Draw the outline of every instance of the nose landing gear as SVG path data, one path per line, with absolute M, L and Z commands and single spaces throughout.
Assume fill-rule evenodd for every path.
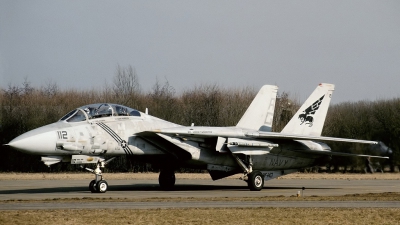
M 112 158 L 106 161 L 100 161 L 100 159 L 97 163 L 96 169 L 84 168 L 94 174 L 95 174 L 95 179 L 93 180 L 89 183 L 89 190 L 93 193 L 104 193 L 107 191 L 108 187 L 108 183 L 104 180 L 103 179 L 101 168 L 104 168 L 106 164 L 107 164 L 112 160 L 115 158 Z
M 89 184 L 89 190 L 93 193 L 105 193 L 107 191 L 108 187 L 108 183 L 104 180 L 102 180 L 102 175 L 100 174 L 96 174 L 95 172 L 96 179 L 91 181 Z

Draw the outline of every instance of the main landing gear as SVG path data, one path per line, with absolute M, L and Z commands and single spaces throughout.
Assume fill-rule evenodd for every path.
M 168 169 L 164 169 L 160 171 L 159 178 L 159 184 L 162 190 L 173 190 L 175 183 L 176 180 L 174 170 Z
M 238 163 L 239 166 L 243 169 L 244 173 L 244 175 L 242 179 L 246 181 L 250 190 L 253 191 L 261 191 L 264 185 L 264 176 L 260 171 L 252 169 L 253 164 L 251 156 L 246 156 L 246 158 L 242 160 L 237 155 L 233 154 L 232 154 Z
M 89 185 L 89 190 L 93 193 L 104 193 L 107 191 L 108 187 L 108 183 L 104 180 L 103 179 L 101 168 L 104 168 L 106 164 L 107 164 L 112 160 L 115 158 L 112 158 L 106 161 L 99 161 L 97 164 L 96 169 L 84 168 L 94 174 L 95 174 L 95 179 L 90 182 Z
M 248 186 L 251 191 L 258 191 L 262 190 L 262 189 L 264 185 L 264 178 L 263 174 L 259 171 L 254 171 L 248 174 L 247 175 L 247 180 Z

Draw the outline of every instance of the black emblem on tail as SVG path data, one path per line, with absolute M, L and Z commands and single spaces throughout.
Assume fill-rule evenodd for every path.
M 323 95 L 323 96 L 306 109 L 303 112 L 303 113 L 299 115 L 299 119 L 300 119 L 301 123 L 300 125 L 304 124 L 309 125 L 310 128 L 313 124 L 313 120 L 314 120 L 313 116 L 319 108 L 325 95 Z

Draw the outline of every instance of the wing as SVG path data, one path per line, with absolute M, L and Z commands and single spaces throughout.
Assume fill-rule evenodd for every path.
M 162 151 L 175 159 L 182 160 L 187 160 L 191 158 L 191 157 L 190 153 L 183 148 L 173 142 L 170 137 L 167 136 L 159 133 L 149 132 L 142 132 L 135 134 L 135 135 L 147 141 L 155 146 Z
M 246 131 L 242 129 L 234 127 L 174 127 L 176 128 L 170 128 L 145 132 L 157 134 L 165 140 L 177 143 L 179 144 L 186 141 L 199 142 L 197 143 L 204 142 L 209 139 L 218 139 L 227 140 L 232 138 L 244 140 L 246 146 L 271 147 L 277 147 L 277 145 L 262 146 L 259 141 L 268 141 L 270 144 L 277 140 L 296 140 L 321 141 L 344 142 L 350 143 L 373 144 L 379 143 L 375 141 L 331 137 L 319 136 L 311 136 L 291 134 L 279 133 L 273 132 L 251 131 L 250 130 Z M 328 151 L 312 150 L 292 150 L 306 153 L 324 155 L 351 156 L 364 157 L 387 158 L 389 157 L 384 157 L 368 155 L 345 153 Z M 220 149 L 221 141 L 218 141 L 215 147 L 216 150 Z M 252 153 L 249 149 L 249 154 L 255 154 L 254 151 Z M 183 150 L 186 149 L 181 146 L 179 148 Z M 183 142 L 176 142 L 177 139 Z M 252 139 L 255 144 L 253 146 Z
M 201 138 L 220 137 L 231 138 L 249 138 L 271 140 L 277 139 L 296 140 L 326 141 L 345 142 L 355 143 L 370 144 L 376 144 L 379 142 L 373 141 L 341 138 L 321 136 L 316 136 L 302 135 L 282 133 L 257 131 L 249 130 L 245 130 L 240 128 L 232 127 L 175 127 L 173 128 L 169 128 L 150 131 L 151 132 L 164 134 L 172 136 L 188 137 Z

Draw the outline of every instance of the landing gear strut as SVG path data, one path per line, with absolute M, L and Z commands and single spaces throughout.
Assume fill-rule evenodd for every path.
M 159 184 L 161 188 L 161 189 L 166 190 L 173 190 L 175 183 L 176 180 L 175 175 L 173 170 L 169 169 L 164 169 L 166 170 L 161 170 L 159 176 Z
M 95 174 L 95 179 L 90 182 L 89 185 L 89 190 L 93 193 L 104 193 L 107 191 L 108 187 L 108 183 L 104 180 L 103 179 L 101 168 L 104 168 L 106 164 L 107 164 L 112 160 L 115 158 L 112 158 L 106 161 L 98 161 L 96 168 L 97 169 L 83 168 L 94 174 Z

